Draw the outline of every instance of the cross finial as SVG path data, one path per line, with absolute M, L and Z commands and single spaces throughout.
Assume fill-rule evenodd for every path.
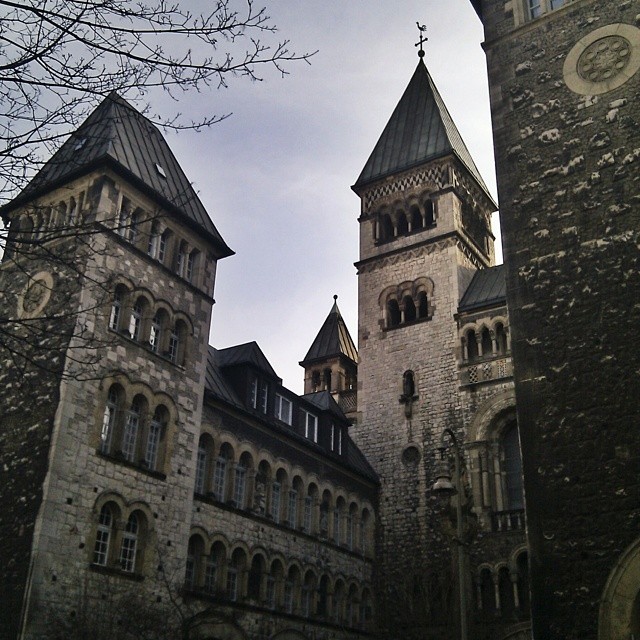
M 419 42 L 414 45 L 419 48 L 418 54 L 419 58 L 423 58 L 425 54 L 423 48 L 423 44 L 428 41 L 428 39 L 425 34 L 426 30 L 426 25 L 422 25 L 421 26 L 419 22 L 415 22 L 418 28 L 420 33 L 420 37 Z

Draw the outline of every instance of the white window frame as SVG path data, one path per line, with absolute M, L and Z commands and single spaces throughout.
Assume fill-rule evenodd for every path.
M 204 591 L 211 594 L 216 592 L 217 576 L 217 572 L 218 568 L 215 556 L 208 556 L 205 564 L 204 587 Z
M 111 537 L 111 531 L 113 523 L 113 515 L 111 511 L 107 506 L 103 506 L 101 510 L 96 532 L 96 538 L 94 548 L 93 563 L 102 566 L 107 566 L 109 557 L 109 552 Z
M 271 515 L 274 522 L 278 523 L 280 522 L 281 502 L 281 485 L 279 482 L 275 482 L 272 484 L 271 497 Z
M 122 302 L 123 304 L 122 296 L 120 292 L 116 292 L 113 299 L 109 321 L 109 328 L 115 331 L 118 331 L 120 325 L 122 310 Z
M 304 530 L 308 533 L 311 531 L 312 524 L 313 506 L 313 500 L 312 496 L 306 496 L 304 504 L 303 525 Z
M 122 535 L 122 540 L 120 552 L 120 568 L 127 573 L 135 573 L 137 550 L 139 525 L 137 515 L 131 514 L 128 520 Z
M 221 501 L 225 499 L 226 483 L 226 478 L 227 460 L 223 457 L 219 457 L 215 460 L 213 479 L 213 492 L 216 498 Z
M 268 384 L 265 380 L 261 380 L 259 386 L 259 409 L 263 414 L 267 414 L 268 406 Z
M 245 504 L 246 487 L 247 468 L 239 464 L 235 466 L 234 481 L 234 496 L 233 498 L 235 503 L 238 508 L 244 508 Z
M 291 425 L 292 421 L 292 402 L 287 398 L 279 394 L 276 394 L 275 403 L 275 417 L 279 420 L 287 424 L 287 425 Z
M 316 415 L 309 412 L 303 409 L 305 436 L 306 438 L 311 440 L 317 444 L 318 438 L 318 418 Z
M 206 473 L 207 455 L 207 451 L 205 447 L 199 445 L 197 453 L 195 485 L 195 493 L 200 494 L 204 494 Z
M 158 453 L 160 444 L 162 437 L 163 423 L 155 416 L 150 422 L 145 455 L 145 461 L 149 469 L 156 469 L 158 458 Z
M 298 492 L 294 489 L 290 489 L 288 496 L 288 515 L 289 523 L 290 527 L 295 528 L 297 524 L 298 510 Z
M 150 330 L 149 341 L 150 348 L 154 353 L 158 353 L 161 339 L 161 323 L 156 313 L 153 318 L 151 324 Z
M 125 459 L 130 462 L 134 462 L 136 453 L 138 433 L 140 425 L 141 416 L 141 412 L 138 406 L 135 403 L 127 413 L 125 425 L 122 438 L 122 452 Z

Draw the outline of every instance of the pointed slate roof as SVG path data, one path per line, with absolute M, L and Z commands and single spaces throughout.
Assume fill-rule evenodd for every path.
M 504 265 L 498 265 L 493 267 L 479 270 L 475 274 L 461 300 L 459 306 L 459 311 L 468 311 L 487 306 L 494 306 L 500 304 L 506 304 L 506 270 Z
M 337 296 L 334 296 L 334 303 L 332 308 L 305 357 L 299 364 L 303 366 L 311 361 L 321 360 L 337 356 L 344 356 L 356 363 L 358 358 L 357 350 L 339 310 L 337 303 Z
M 116 93 L 112 92 L 88 117 L 43 167 L 22 192 L 9 206 L 41 194 L 92 170 L 102 164 L 108 164 L 166 207 L 173 210 L 185 218 L 188 223 L 207 234 L 218 246 L 221 257 L 232 255 L 233 251 L 226 245 L 161 133 L 155 125 Z
M 420 59 L 413 75 L 406 89 L 355 184 L 354 188 L 425 163 L 429 161 L 452 153 L 464 164 L 490 199 L 488 190 L 422 59 Z

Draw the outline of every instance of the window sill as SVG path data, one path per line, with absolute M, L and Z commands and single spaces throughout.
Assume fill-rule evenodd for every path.
M 109 326 L 107 330 L 123 339 L 128 343 L 136 346 L 142 349 L 147 353 L 151 354 L 162 361 L 161 362 L 170 364 L 178 369 L 184 371 L 186 367 L 177 363 L 168 357 L 151 349 L 147 342 L 142 342 L 131 337 L 129 333 L 126 329 L 115 329 Z
M 102 452 L 98 449 L 96 453 L 99 457 L 135 470 L 155 478 L 162 480 L 166 480 L 166 474 L 162 472 L 150 469 L 142 464 L 126 460 L 119 455 L 115 454 Z
M 144 580 L 144 575 L 134 572 L 126 572 L 119 568 L 91 563 L 89 566 L 90 570 L 101 574 L 117 576 L 136 582 L 140 582 Z
M 412 326 L 425 322 L 431 321 L 434 315 L 432 315 L 422 318 L 418 318 L 415 320 L 398 324 L 393 326 L 384 327 L 383 330 L 385 332 Z

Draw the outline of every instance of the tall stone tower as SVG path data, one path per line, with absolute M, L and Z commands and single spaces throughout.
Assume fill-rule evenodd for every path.
M 444 428 L 451 428 L 463 442 L 462 405 L 459 393 L 457 349 L 459 341 L 455 317 L 461 299 L 475 272 L 494 263 L 493 237 L 490 230 L 490 214 L 496 208 L 421 58 L 416 70 L 353 189 L 361 197 L 360 234 L 360 258 L 358 263 L 359 309 L 358 423 L 353 429 L 354 438 L 380 476 L 381 487 L 377 549 L 378 556 L 377 623 L 381 638 L 424 638 L 426 629 L 440 629 L 443 637 L 455 627 L 455 602 L 448 531 L 429 489 L 434 481 L 435 454 Z
M 640 635 L 640 446 L 637 355 L 640 347 L 639 165 L 640 159 L 640 6 L 637 1 L 599 2 L 588 0 L 474 0 L 474 5 L 484 24 L 490 88 L 515 375 L 515 383 L 525 479 L 526 511 L 530 546 L 533 632 L 536 639 L 630 639 Z
M 9 243 L 0 270 L 0 304 L 6 317 L 0 346 L 1 434 L 0 558 L 3 608 L 0 637 L 43 637 L 42 620 L 68 622 L 136 581 L 148 603 L 160 598 L 140 576 L 159 565 L 184 567 L 193 493 L 191 473 L 197 452 L 204 392 L 208 337 L 217 259 L 231 254 L 157 128 L 116 94 L 110 95 L 47 163 L 24 192 L 2 210 L 3 220 L 10 225 Z

